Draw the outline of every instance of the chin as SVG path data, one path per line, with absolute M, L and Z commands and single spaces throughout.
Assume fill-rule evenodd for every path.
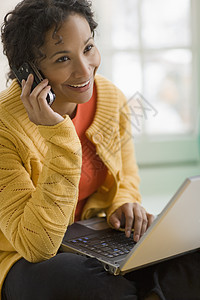
M 70 100 L 78 104 L 79 103 L 84 103 L 88 102 L 91 98 L 93 94 L 93 81 L 91 85 L 91 86 L 87 91 L 74 93 L 73 91 L 73 95 L 70 98 Z M 72 99 L 74 100 L 71 100 Z
M 91 98 L 93 93 L 91 93 L 82 97 L 78 97 L 76 101 L 74 102 L 78 104 L 79 104 L 88 102 Z

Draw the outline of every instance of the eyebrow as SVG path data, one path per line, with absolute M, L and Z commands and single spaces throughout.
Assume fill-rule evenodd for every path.
M 55 52 L 50 58 L 50 59 L 59 54 L 67 54 L 71 52 L 71 51 L 66 50 L 62 50 L 62 51 Z M 94 39 L 94 37 L 92 36 L 90 37 L 85 41 L 84 45 L 85 45 L 92 39 Z

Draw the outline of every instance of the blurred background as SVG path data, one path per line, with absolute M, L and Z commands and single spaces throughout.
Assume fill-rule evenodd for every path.
M 187 176 L 200 175 L 199 124 L 200 92 L 199 86 L 200 70 L 200 1 L 195 0 L 92 0 L 95 17 L 99 25 L 96 31 L 95 39 L 102 56 L 102 61 L 98 72 L 114 82 L 126 95 L 131 113 L 132 133 L 135 145 L 141 180 L 141 191 L 143 199 L 143 205 L 154 213 L 159 213 L 180 186 Z M 0 91 L 6 88 L 6 74 L 8 70 L 6 58 L 2 55 L 2 46 L 0 52 Z M 17 4 L 19 0 L 8 0 L 0 4 L 0 12 L 1 24 L 5 14 Z

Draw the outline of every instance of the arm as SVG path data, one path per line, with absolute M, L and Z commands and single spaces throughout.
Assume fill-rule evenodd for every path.
M 1 193 L 0 212 L 0 227 L 7 239 L 15 250 L 27 260 L 31 262 L 38 262 L 49 258 L 55 255 L 60 245 L 68 224 L 73 218 L 75 208 L 78 195 L 78 187 L 81 169 L 81 156 L 80 152 L 81 146 L 73 125 L 68 116 L 55 125 L 49 126 L 40 125 L 39 130 L 49 148 L 44 159 L 43 168 L 39 176 L 37 186 L 34 186 L 27 171 L 23 165 L 18 152 L 18 142 L 14 136 L 4 127 L 0 127 L 0 153 L 1 157 L 0 164 L 0 189 Z
M 134 238 L 136 242 L 144 233 L 153 221 L 153 215 L 147 213 L 144 208 L 140 205 L 141 201 L 141 198 L 139 190 L 139 182 L 138 169 L 135 157 L 134 152 L 133 138 L 130 138 L 132 130 L 131 128 L 130 111 L 126 99 L 120 91 L 120 98 L 121 102 L 120 107 L 120 126 L 121 148 L 122 170 L 122 177 L 119 184 L 119 188 L 112 205 L 109 209 L 107 213 L 108 221 L 114 228 L 119 229 L 119 227 L 125 227 L 126 236 L 130 236 L 131 231 L 134 226 Z

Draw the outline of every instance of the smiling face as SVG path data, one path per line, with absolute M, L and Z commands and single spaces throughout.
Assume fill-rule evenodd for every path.
M 100 55 L 95 45 L 93 37 L 88 23 L 86 19 L 80 15 L 72 13 L 62 25 L 58 32 L 53 36 L 54 29 L 50 30 L 46 35 L 45 42 L 41 50 L 47 56 L 39 64 L 39 68 L 45 77 L 48 78 L 50 84 L 56 96 L 55 106 L 63 106 L 72 103 L 85 103 L 91 98 L 93 91 L 94 76 L 100 63 Z M 60 37 L 61 41 L 57 42 Z

